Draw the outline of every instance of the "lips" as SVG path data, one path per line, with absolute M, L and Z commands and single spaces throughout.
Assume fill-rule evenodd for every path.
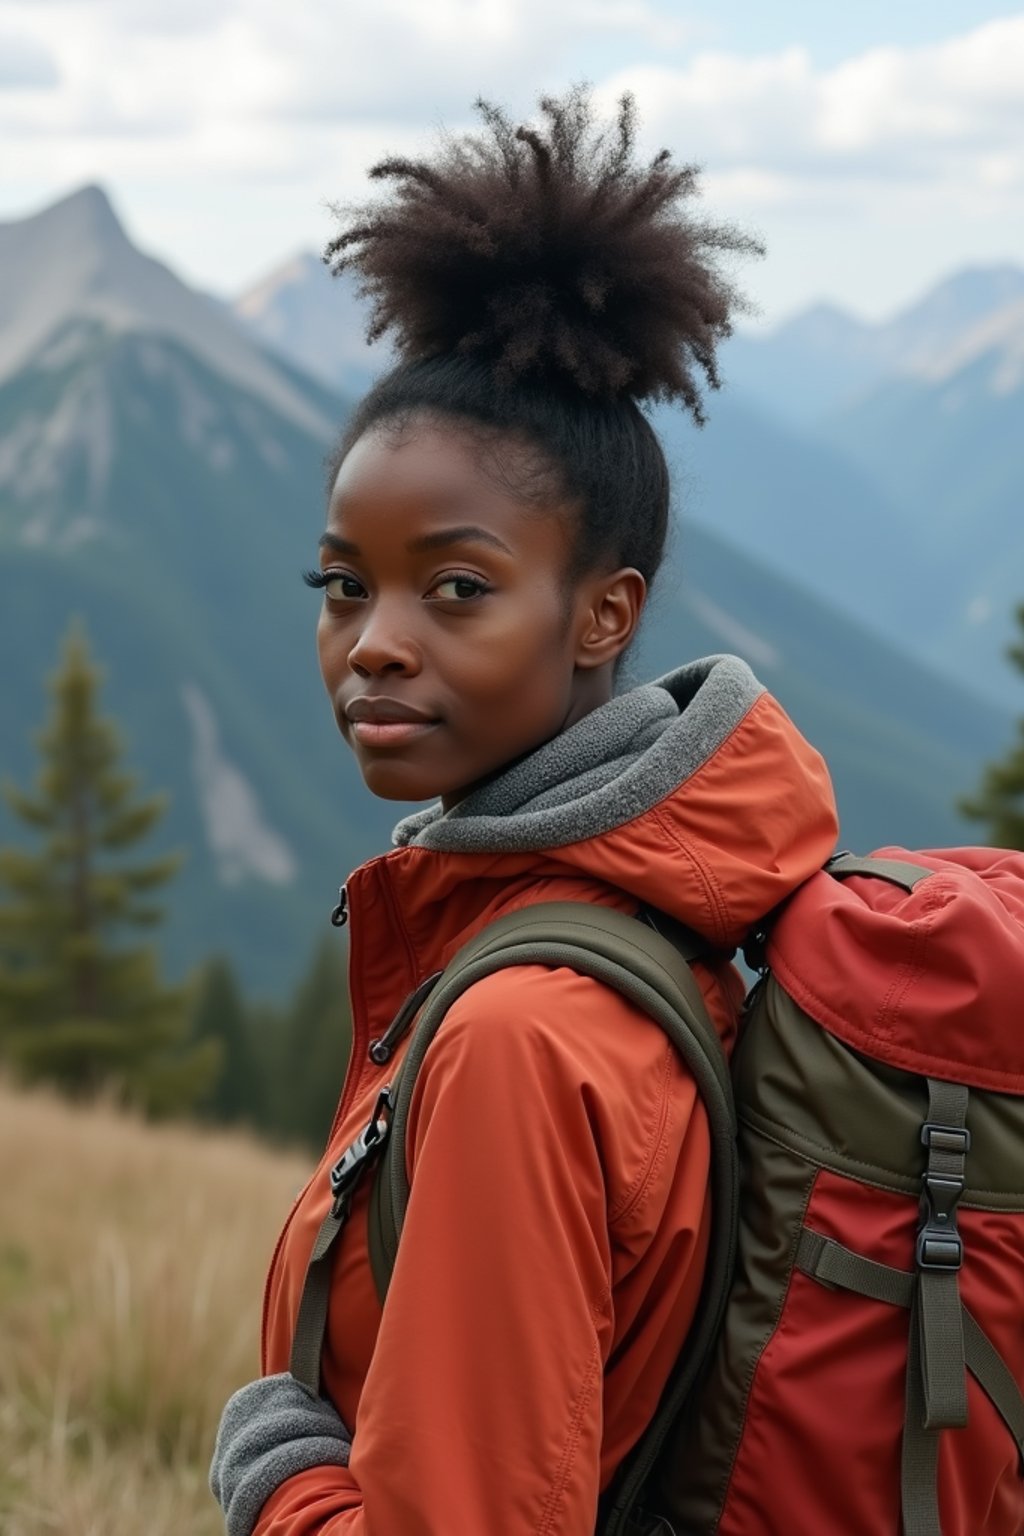
M 351 723 L 364 722 L 372 724 L 417 724 L 421 725 L 437 723 L 436 718 L 394 699 L 382 697 L 371 697 L 364 695 L 350 701 L 344 708 L 343 713 Z
M 440 722 L 437 718 L 399 700 L 385 697 L 363 695 L 351 700 L 343 709 L 343 715 L 350 728 L 352 738 L 366 749 L 402 749 L 417 741 L 421 736 L 429 735 Z

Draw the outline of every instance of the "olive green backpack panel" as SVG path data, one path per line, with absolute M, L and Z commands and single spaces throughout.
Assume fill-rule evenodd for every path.
M 704 1377 L 668 1439 L 656 1470 L 648 1506 L 665 1516 L 679 1536 L 713 1536 L 722 1517 L 758 1365 L 782 1314 L 794 1268 L 805 1268 L 809 1254 L 803 1219 L 819 1170 L 827 1169 L 870 1186 L 918 1198 L 925 1164 L 921 1127 L 930 1116 L 926 1079 L 867 1059 L 821 1029 L 768 974 L 750 996 L 732 1066 L 740 1160 L 740 1212 L 735 1275 L 719 1339 Z M 1024 1099 L 977 1090 L 971 1094 L 966 1120 L 972 1136 L 962 1205 L 987 1210 L 1024 1211 Z M 1021 1416 L 1008 1388 L 1001 1411 L 1019 1436 Z M 895 1281 L 892 1301 L 912 1284 L 910 1274 Z M 931 1530 L 926 1515 L 920 1529 Z
M 772 1337 L 784 1305 L 796 1257 L 804 1214 L 818 1170 L 799 1156 L 741 1125 L 739 1135 L 741 1183 L 737 1257 L 726 1317 L 706 1376 L 668 1437 L 647 1502 L 650 1508 L 666 1515 L 680 1536 L 714 1531 L 719 1520 L 743 1428 L 747 1402 L 761 1354 Z
M 816 1163 L 872 1186 L 918 1196 L 924 1164 L 920 1129 L 929 1116 L 926 1078 L 861 1056 L 810 1018 L 769 974 L 752 999 L 751 1028 L 745 1030 L 732 1067 L 739 1122 Z M 971 1093 L 966 1122 L 972 1138 L 962 1205 L 994 1210 L 1020 1210 L 1024 1205 L 1024 1098 L 977 1089 Z

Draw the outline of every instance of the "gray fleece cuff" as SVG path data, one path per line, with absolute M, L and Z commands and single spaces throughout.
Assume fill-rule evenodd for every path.
M 333 1406 L 322 1398 L 315 1398 L 287 1372 L 258 1379 L 239 1389 L 226 1403 L 218 1431 L 210 1472 L 210 1488 L 224 1511 L 227 1536 L 250 1536 L 264 1504 L 282 1483 L 295 1474 L 321 1464 L 348 1466 L 351 1436 Z

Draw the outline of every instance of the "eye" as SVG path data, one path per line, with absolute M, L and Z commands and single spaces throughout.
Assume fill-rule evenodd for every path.
M 457 589 L 451 596 L 442 594 L 441 600 L 446 601 L 453 600 L 463 602 L 479 597 L 492 589 L 479 578 L 465 573 L 452 573 L 443 577 L 435 586 L 434 590 L 438 592 L 445 587 Z
M 353 576 L 341 573 L 327 573 L 327 579 L 324 584 L 325 595 L 330 599 L 336 600 L 353 599 L 364 595 L 364 590 L 359 582 Z
M 364 592 L 361 584 L 350 574 L 335 571 L 310 569 L 302 573 L 302 579 L 308 586 L 323 590 L 328 598 L 336 601 L 357 598 Z M 346 583 L 349 588 L 354 587 L 359 591 L 346 590 Z

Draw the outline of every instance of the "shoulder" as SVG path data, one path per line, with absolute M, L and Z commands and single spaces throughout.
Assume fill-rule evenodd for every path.
M 432 1128 L 443 1136 L 445 1124 L 458 1119 L 488 1145 L 486 1155 L 497 1160 L 548 1139 L 552 1156 L 569 1158 L 601 1179 L 611 1216 L 635 1206 L 655 1173 L 679 1156 L 694 1115 L 701 1115 L 693 1079 L 659 1025 L 613 987 L 564 967 L 531 965 L 507 967 L 473 984 L 451 1007 L 425 1056 L 415 1090 L 410 1121 L 410 1175 Z

